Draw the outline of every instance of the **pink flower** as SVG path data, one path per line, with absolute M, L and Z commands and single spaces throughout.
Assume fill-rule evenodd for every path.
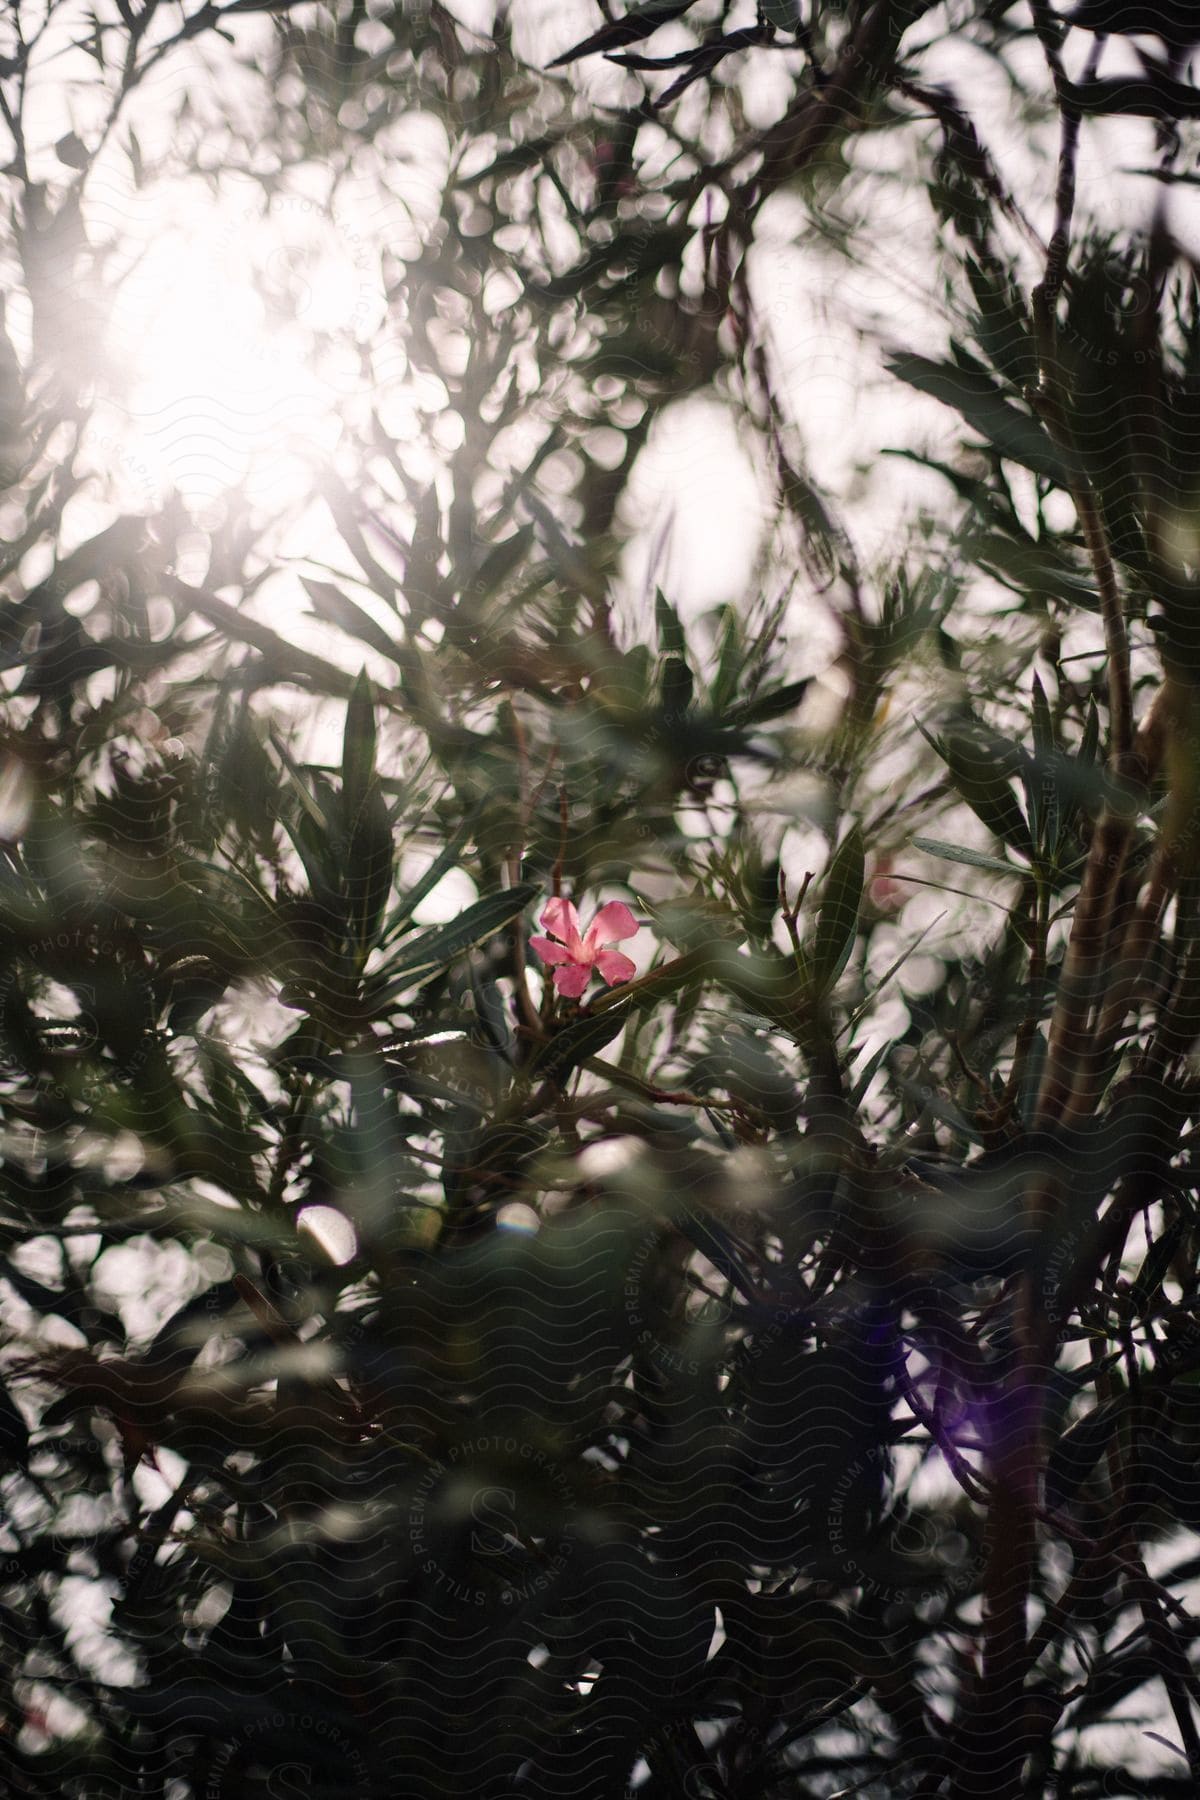
M 909 895 L 902 881 L 893 878 L 893 857 L 887 853 L 882 853 L 875 858 L 874 868 L 868 883 L 868 896 L 870 901 L 880 913 L 896 912 L 902 907 Z
M 619 902 L 608 902 L 598 910 L 586 933 L 581 937 L 577 912 L 573 903 L 556 897 L 548 901 L 539 921 L 552 936 L 532 936 L 530 944 L 542 961 L 554 967 L 554 982 L 559 994 L 572 999 L 580 998 L 587 986 L 594 967 L 608 984 L 630 980 L 636 972 L 636 964 L 622 953 L 606 946 L 634 935 L 640 928 L 627 906 Z

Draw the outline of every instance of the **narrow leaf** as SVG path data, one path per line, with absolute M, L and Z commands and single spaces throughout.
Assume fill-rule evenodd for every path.
M 464 821 L 425 871 L 404 895 L 388 918 L 384 932 L 385 939 L 393 935 L 405 926 L 418 906 L 444 876 L 458 865 L 460 854 L 474 831 L 477 820 L 473 817 Z
M 965 847 L 918 835 L 912 839 L 913 847 L 925 853 L 952 862 L 1004 875 L 1020 875 L 1021 871 L 1001 859 Z
M 346 851 L 345 885 L 350 926 L 353 935 L 364 953 L 377 942 L 381 917 L 391 888 L 393 864 L 393 841 L 390 815 L 379 784 L 373 781 L 352 821 Z
M 368 790 L 375 779 L 376 729 L 372 686 L 364 673 L 360 673 L 347 706 L 343 740 L 342 791 L 344 814 L 348 825 L 357 817 L 366 799 Z
M 800 705 L 811 683 L 807 677 L 767 691 L 740 705 L 733 707 L 727 715 L 728 724 L 745 725 L 765 722 L 790 712 Z
M 532 1073 L 536 1077 L 560 1081 L 584 1060 L 595 1055 L 615 1038 L 624 1026 L 631 1011 L 630 1007 L 615 1007 L 598 1015 L 588 1014 L 576 1020 L 557 1033 L 535 1058 L 532 1065 Z
M 655 610 L 660 654 L 686 659 L 687 651 L 686 634 L 676 611 L 661 589 L 656 589 Z
M 1052 1506 L 1059 1507 L 1070 1501 L 1097 1464 L 1130 1404 L 1129 1396 L 1123 1394 L 1093 1410 L 1058 1437 L 1051 1448 L 1046 1468 L 1045 1483 L 1047 1499 Z
M 161 579 L 178 602 L 205 616 L 233 641 L 247 644 L 264 658 L 274 680 L 309 682 L 318 692 L 347 696 L 354 683 L 345 672 L 288 642 L 273 630 L 213 594 L 184 582 L 167 571 Z
M 1065 488 L 1069 482 L 1061 457 L 1041 423 L 1005 398 L 1000 389 L 984 373 L 934 361 L 918 355 L 901 353 L 890 358 L 887 367 L 894 376 L 957 411 L 965 423 L 1003 457 L 1013 460 Z
M 991 832 L 1028 859 L 1032 860 L 1032 844 L 1027 822 L 1009 785 L 1009 771 L 999 747 L 975 732 L 963 729 L 952 729 L 939 747 L 956 790 Z
M 1031 695 L 1032 703 L 1032 721 L 1035 750 L 1039 757 L 1048 757 L 1055 749 L 1054 730 L 1049 705 L 1040 678 L 1035 674 L 1033 678 Z
M 885 1039 L 878 1047 L 874 1053 L 868 1056 L 857 1072 L 848 1096 L 849 1104 L 857 1109 L 862 1105 L 869 1087 L 885 1058 L 894 1047 L 893 1041 Z
M 812 975 L 817 995 L 826 994 L 835 984 L 848 962 L 855 939 L 865 880 L 865 856 L 861 830 L 855 825 L 835 852 L 825 878 L 823 902 L 819 913 L 811 959 Z
M 310 598 L 315 612 L 323 621 L 334 625 L 345 633 L 394 663 L 397 659 L 397 647 L 378 623 L 361 607 L 328 582 L 301 577 L 301 583 Z
M 1100 734 L 1099 715 L 1094 699 L 1089 699 L 1088 708 L 1080 745 L 1079 760 L 1084 766 L 1089 767 L 1095 762 L 1098 751 Z
M 390 999 L 430 976 L 502 929 L 536 899 L 542 890 L 538 884 L 526 882 L 475 902 L 453 921 L 435 928 L 403 947 L 403 952 L 386 968 L 387 985 L 379 999 Z
M 618 50 L 625 45 L 645 39 L 663 25 L 679 17 L 689 9 L 694 0 L 650 0 L 649 4 L 636 7 L 620 19 L 608 23 L 572 48 L 555 58 L 546 66 L 550 69 L 560 67 L 586 55 Z

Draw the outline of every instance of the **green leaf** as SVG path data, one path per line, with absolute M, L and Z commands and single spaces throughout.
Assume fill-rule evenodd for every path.
M 737 610 L 727 605 L 721 609 L 721 624 L 716 671 L 710 690 L 710 707 L 715 716 L 723 716 L 736 695 L 744 666 L 744 658 L 741 626 Z
M 303 813 L 293 820 L 284 819 L 284 827 L 303 865 L 312 898 L 335 919 L 341 917 L 337 859 L 330 841 L 309 815 Z
M 1160 1297 L 1160 1290 L 1170 1271 L 1189 1224 L 1183 1217 L 1173 1221 L 1156 1241 L 1152 1244 L 1133 1285 L 1131 1298 L 1135 1312 L 1142 1317 Z
M 677 613 L 660 588 L 656 589 L 655 610 L 660 654 L 686 659 L 687 649 L 686 635 Z
M 353 685 L 350 677 L 339 668 L 289 642 L 270 628 L 214 594 L 186 583 L 168 571 L 161 576 L 162 585 L 182 604 L 207 618 L 233 641 L 246 644 L 257 652 L 262 660 L 261 673 L 270 681 L 309 683 L 318 693 L 347 696 Z
M 800 705 L 811 683 L 808 677 L 770 690 L 730 709 L 726 716 L 730 725 L 747 725 L 765 722 L 792 711 Z
M 360 606 L 328 582 L 302 577 L 301 582 L 313 604 L 314 612 L 324 621 L 331 624 L 392 662 L 397 663 L 398 647 L 376 621 Z
M 932 920 L 918 936 L 896 956 L 879 978 L 870 984 L 865 998 L 856 1010 L 850 1014 L 839 1035 L 852 1035 L 863 1018 L 871 1011 L 890 982 L 903 966 L 917 951 L 928 935 L 945 915 L 940 915 Z
M 1051 1448 L 1046 1467 L 1045 1484 L 1047 1500 L 1052 1507 L 1059 1507 L 1070 1501 L 1095 1467 L 1130 1405 L 1130 1395 L 1121 1394 L 1093 1410 L 1057 1437 Z
M 661 700 L 665 724 L 668 729 L 677 728 L 691 707 L 694 691 L 693 677 L 685 660 L 677 656 L 669 656 L 664 663 L 661 674 Z
M 358 520 L 359 506 L 351 492 L 334 472 L 327 470 L 322 478 L 322 493 L 344 542 L 366 575 L 373 592 L 391 606 L 395 607 L 399 584 L 374 558 L 361 531 Z
M 1040 422 L 1005 398 L 993 381 L 980 369 L 968 369 L 903 352 L 889 359 L 888 371 L 907 384 L 956 410 L 967 425 L 1001 455 L 1066 488 L 1070 483 L 1060 455 Z
M 264 1146 L 247 1121 L 240 1088 L 222 1058 L 205 1057 L 205 1077 L 211 1100 L 211 1127 L 229 1161 L 234 1193 L 253 1197 L 257 1192 L 253 1158 Z
M 856 1072 L 848 1096 L 849 1104 L 855 1108 L 861 1107 L 872 1081 L 886 1058 L 895 1046 L 891 1040 L 885 1039 L 872 1054 L 868 1055 Z
M 1048 1053 L 1048 1042 L 1045 1032 L 1039 1027 L 1034 1032 L 1030 1041 L 1024 1075 L 1018 1100 L 1018 1111 L 1021 1122 L 1028 1128 L 1033 1127 L 1037 1111 L 1037 1103 Z
M 343 740 L 342 781 L 342 802 L 347 826 L 358 817 L 365 803 L 369 789 L 375 782 L 376 729 L 372 686 L 364 673 L 360 673 L 347 706 Z
M 1100 735 L 1100 727 L 1098 710 L 1094 699 L 1089 698 L 1088 707 L 1079 752 L 1079 762 L 1088 769 L 1095 763 L 1098 754 Z
M 535 540 L 535 529 L 530 523 L 520 527 L 511 535 L 488 549 L 471 578 L 471 588 L 474 594 L 480 597 L 493 595 L 524 558 Z
M 1055 748 L 1054 730 L 1049 705 L 1041 682 L 1036 673 L 1033 678 L 1031 694 L 1032 702 L 1032 720 L 1035 751 L 1040 756 L 1050 756 Z
M 474 815 L 460 824 L 442 850 L 398 903 L 386 922 L 383 935 L 387 939 L 404 928 L 414 911 L 445 875 L 458 866 L 461 853 L 475 829 L 476 821 Z
M 1051 600 L 1092 612 L 1099 610 L 1092 579 L 1076 564 L 1070 551 L 1050 540 L 1038 542 L 1006 525 L 1005 529 L 968 531 L 961 537 L 961 554 L 1023 599 Z
M 561 1082 L 570 1071 L 608 1045 L 622 1030 L 632 1010 L 629 1006 L 618 1006 L 598 1015 L 589 1014 L 579 1018 L 558 1032 L 536 1055 L 531 1066 L 533 1076 Z
M 440 508 L 435 484 L 431 482 L 414 500 L 414 520 L 412 538 L 406 554 L 403 592 L 412 618 L 423 618 L 429 613 L 445 624 L 451 596 L 438 567 L 443 549 Z
M 540 166 L 562 140 L 563 132 L 557 131 L 542 135 L 504 150 L 491 162 L 475 173 L 457 176 L 457 185 L 464 188 L 475 187 L 489 180 L 503 180 L 534 166 Z
M 552 510 L 532 487 L 525 487 L 520 498 L 536 524 L 538 539 L 556 575 L 569 589 L 574 588 L 594 600 L 604 600 L 606 588 L 604 581 L 589 563 L 587 548 L 571 541 L 559 523 Z
M 925 853 L 956 863 L 1003 875 L 1018 876 L 1023 872 L 1001 859 L 961 846 L 917 835 L 912 840 L 913 847 Z
M 365 1246 L 373 1246 L 385 1231 L 396 1205 L 396 1195 L 403 1184 L 396 1179 L 395 1166 L 400 1160 L 403 1147 L 397 1127 L 395 1100 L 385 1086 L 383 1061 L 378 1055 L 359 1049 L 348 1054 L 345 1061 L 352 1101 L 348 1139 L 353 1161 L 353 1178 L 342 1185 L 338 1201 Z
M 800 553 L 810 574 L 822 586 L 841 569 L 851 571 L 855 561 L 853 549 L 843 528 L 808 474 L 793 464 L 780 445 L 776 446 L 776 460 L 781 486 L 781 497 L 800 528 Z M 790 9 L 795 20 L 796 8 L 793 4 Z M 784 29 L 796 29 L 794 24 Z
M 236 1057 L 223 1042 L 197 1033 L 197 1046 L 202 1051 L 205 1067 L 221 1066 L 233 1088 L 237 1090 L 245 1107 L 265 1125 L 277 1122 L 273 1102 L 266 1096 L 239 1064 Z
M 825 879 L 822 905 L 819 912 L 810 963 L 815 991 L 818 996 L 827 994 L 836 983 L 848 962 L 855 939 L 865 880 L 865 856 L 861 830 L 855 825 L 832 857 Z
M 310 788 L 299 765 L 282 739 L 272 730 L 271 741 L 284 766 L 290 787 L 295 797 L 299 802 L 304 814 L 311 819 L 320 832 L 329 833 L 331 823 Z
M 588 54 L 607 53 L 648 37 L 661 26 L 674 20 L 687 12 L 695 0 L 649 0 L 648 4 L 636 7 L 619 19 L 608 23 L 569 50 L 555 58 L 547 65 L 548 69 L 558 68 Z
M 1000 744 L 980 731 L 953 724 L 940 745 L 932 739 L 946 763 L 953 785 L 960 796 L 994 835 L 1006 842 L 1028 860 L 1032 860 L 1033 850 L 1028 824 L 1009 785 L 1011 757 L 1005 753 Z
M 394 849 L 390 815 L 380 787 L 373 780 L 351 825 L 346 850 L 345 883 L 349 922 L 353 936 L 363 952 L 373 947 L 378 940 L 381 917 L 391 888 Z
M 994 368 L 1018 391 L 1037 380 L 1037 364 L 1027 310 L 1020 292 L 1007 273 L 998 272 L 990 264 L 967 257 L 966 271 L 979 311 L 976 329 L 978 342 Z
M 539 884 L 527 882 L 477 901 L 453 921 L 436 927 L 405 947 L 384 972 L 388 984 L 377 999 L 389 1000 L 426 979 L 505 927 L 536 899 L 542 890 Z
M 940 1094 L 930 1083 L 928 1070 L 922 1070 L 924 1080 L 913 1080 L 893 1069 L 892 1078 L 897 1089 L 913 1107 L 918 1119 L 926 1115 L 940 1121 L 965 1142 L 979 1146 L 982 1142 L 979 1130 L 950 1099 Z

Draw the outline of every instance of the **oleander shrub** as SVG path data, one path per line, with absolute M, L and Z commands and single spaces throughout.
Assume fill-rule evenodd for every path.
M 0 22 L 7 337 L 0 338 L 0 1321 L 0 1786 L 12 1795 L 244 1800 L 267 1795 L 617 1797 L 1190 1795 L 1200 1763 L 1191 1589 L 1200 1570 L 1195 1047 L 1200 1034 L 1200 662 L 1197 658 L 1200 304 L 1188 229 L 1197 106 L 1180 9 L 989 4 L 645 4 L 618 16 L 333 2 L 22 4 Z M 314 206 L 360 296 L 338 327 L 311 308 L 309 352 L 342 436 L 310 444 L 278 487 L 222 480 L 203 508 L 145 462 L 110 319 L 138 272 L 126 239 L 144 195 L 184 212 L 194 190 L 270 232 Z M 703 549 L 647 526 L 639 471 L 665 441 L 683 493 L 718 418 L 759 486 L 740 582 L 714 604 L 690 602 Z M 834 475 L 806 353 L 826 328 L 845 369 L 845 471 Z M 304 313 L 321 277 L 291 239 L 245 282 Z M 365 183 L 382 226 L 368 247 L 349 204 Z M 1119 149 L 1127 185 L 1095 178 Z

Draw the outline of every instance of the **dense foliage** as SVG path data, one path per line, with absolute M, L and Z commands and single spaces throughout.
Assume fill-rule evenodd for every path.
M 0 1309 L 0 1782 L 21 1796 L 686 1796 L 1191 1795 L 1200 1773 L 1192 1585 L 1200 1570 L 1195 1043 L 1200 1036 L 1199 283 L 1186 232 L 1195 111 L 1185 8 L 1088 4 L 1069 31 L 1047 5 L 876 0 L 746 9 L 694 0 L 545 22 L 532 5 L 463 23 L 444 5 L 19 1 L 0 20 L 8 339 L 1 336 Z M 271 210 L 317 180 L 328 220 L 365 179 L 409 228 L 376 248 L 381 316 L 354 318 L 343 436 L 272 509 L 233 488 L 199 524 L 177 496 L 130 502 L 123 440 L 91 429 L 122 394 L 104 318 L 133 269 L 121 237 L 129 197 L 190 180 L 227 206 L 234 178 Z M 725 409 L 768 500 L 741 591 L 708 611 L 684 606 L 660 536 L 631 564 L 633 468 L 668 419 L 702 396 Z M 788 367 L 806 283 L 848 316 L 878 280 L 897 316 L 879 333 L 898 457 L 825 490 L 805 442 L 805 384 Z M 619 913 L 567 951 L 590 982 L 564 995 L 530 935 L 571 936 L 557 899 L 632 910 L 632 980 L 591 968 Z M 1143 172 L 1112 199 L 1083 159 L 1116 144 Z M 770 274 L 779 245 L 799 246 L 793 287 Z

